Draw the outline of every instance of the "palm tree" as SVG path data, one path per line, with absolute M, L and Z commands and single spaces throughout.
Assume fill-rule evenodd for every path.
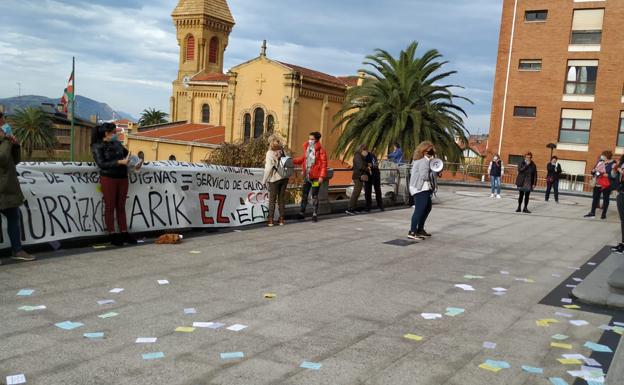
M 168 114 L 154 108 L 144 109 L 141 115 L 141 117 L 138 123 L 140 127 L 166 123 L 167 121 Z
M 27 158 L 31 159 L 34 150 L 43 150 L 52 151 L 57 142 L 51 120 L 48 114 L 43 111 L 39 108 L 30 106 L 25 108 L 17 109 L 15 113 L 10 116 L 10 121 L 15 131 L 15 135 L 22 147 L 23 151 L 27 154 Z
M 464 110 L 454 102 L 459 99 L 472 103 L 469 99 L 454 94 L 452 89 L 458 86 L 441 83 L 457 71 L 444 72 L 440 71 L 447 62 L 438 60 L 443 56 L 436 50 L 427 51 L 422 57 L 416 57 L 418 42 L 413 42 L 400 55 L 398 59 L 379 49 L 372 55 L 367 56 L 364 65 L 373 68 L 361 70 L 367 76 L 362 86 L 349 89 L 343 107 L 337 116 L 338 123 L 335 129 L 344 128 L 337 145 L 335 155 L 347 156 L 353 154 L 358 145 L 363 144 L 381 151 L 390 147 L 392 143 L 398 142 L 404 150 L 414 149 L 421 141 L 429 140 L 433 142 L 440 156 L 450 162 L 459 162 L 463 157 L 462 150 L 457 143 L 468 143 L 463 118 L 467 116 Z

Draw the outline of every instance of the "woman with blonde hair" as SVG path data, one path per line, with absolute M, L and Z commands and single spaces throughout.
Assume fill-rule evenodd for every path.
M 435 156 L 435 149 L 433 143 L 429 141 L 424 141 L 418 145 L 414 153 L 412 168 L 410 176 L 409 189 L 413 199 L 415 208 L 412 217 L 410 230 L 408 234 L 408 238 L 418 240 L 422 240 L 431 235 L 424 230 L 425 223 L 432 209 L 432 195 L 435 189 L 435 177 L 430 167 L 430 162 Z
M 283 139 L 278 135 L 274 134 L 268 138 L 269 147 L 266 155 L 263 182 L 269 186 L 269 202 L 268 225 L 271 228 L 274 224 L 274 220 L 276 201 L 279 207 L 279 225 L 282 226 L 285 224 L 284 214 L 285 216 L 285 197 L 286 189 L 288 184 L 289 178 L 281 175 L 278 171 L 278 167 L 280 163 L 280 159 L 285 156 L 283 143 Z

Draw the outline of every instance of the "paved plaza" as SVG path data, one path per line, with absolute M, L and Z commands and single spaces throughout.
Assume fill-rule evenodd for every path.
M 503 200 L 490 199 L 486 190 L 444 187 L 438 195 L 427 230 L 434 234 L 430 240 L 404 246 L 385 243 L 406 238 L 412 209 L 407 208 L 351 217 L 337 216 L 272 228 L 262 226 L 186 237 L 182 244 L 161 246 L 149 243 L 130 248 L 86 249 L 47 256 L 33 263 L 0 265 L 0 384 L 6 376 L 23 373 L 30 385 L 109 384 L 243 385 L 262 384 L 399 384 L 458 385 L 549 384 L 548 377 L 560 377 L 571 385 L 576 380 L 565 372 L 580 369 L 580 365 L 559 363 L 562 354 L 592 354 L 583 344 L 598 341 L 605 332 L 598 326 L 612 322 L 609 315 L 562 307 L 538 304 L 606 245 L 617 243 L 620 224 L 613 205 L 608 221 L 582 219 L 590 200 L 564 197 L 561 204 L 532 201 L 533 215 L 516 214 L 511 191 Z M 494 371 L 478 367 L 487 360 L 506 361 L 511 367 Z M 85 324 L 70 331 L 54 326 L 66 320 Z M 243 358 L 222 359 L 221 353 L 243 352 Z M 299 367 L 305 361 L 321 364 L 318 370 Z M 154 343 L 134 343 L 139 337 L 157 337 Z M 144 360 L 143 354 L 161 352 L 165 357 Z M 103 338 L 84 338 L 83 333 L 104 332 Z M 543 374 L 531 374 L 521 367 L 543 368 Z M 19 307 L 46 305 L 45 309 L 26 311 Z M 586 326 L 573 326 L 569 320 L 587 320 Z M 225 328 L 236 324 L 248 326 L 237 332 Z M 22 289 L 35 290 L 30 296 L 15 295 Z M 572 345 L 571 349 L 552 347 L 552 342 Z M 506 295 L 495 295 L 493 288 L 506 288 Z M 475 291 L 461 290 L 456 284 L 471 285 Z M 421 313 L 442 314 L 427 320 Z M 483 348 L 484 342 L 496 343 L 494 349 Z M 557 334 L 569 337 L 561 341 L 550 338 Z M 535 321 L 552 319 L 541 327 Z M 116 287 L 125 289 L 118 293 L 108 292 Z M 97 304 L 111 298 L 115 303 Z M 194 307 L 195 314 L 184 313 Z

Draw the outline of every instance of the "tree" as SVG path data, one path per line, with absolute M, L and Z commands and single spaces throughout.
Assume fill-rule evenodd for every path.
M 441 68 L 449 62 L 439 60 L 442 56 L 437 50 L 429 50 L 421 57 L 415 56 L 419 43 L 413 42 L 396 58 L 383 50 L 377 49 L 374 55 L 367 56 L 364 65 L 372 68 L 361 70 L 366 76 L 362 86 L 348 89 L 344 105 L 337 116 L 338 123 L 335 129 L 344 128 L 337 144 L 335 155 L 346 157 L 354 153 L 360 143 L 381 152 L 397 141 L 405 151 L 410 151 L 423 141 L 428 140 L 434 143 L 440 157 L 449 162 L 458 162 L 463 158 L 462 149 L 457 145 L 457 141 L 468 143 L 463 118 L 467 116 L 464 110 L 456 104 L 456 100 L 463 100 L 472 103 L 469 99 L 453 94 L 453 88 L 462 87 L 441 83 L 457 71 L 441 72 Z
M 262 136 L 245 142 L 241 141 L 234 143 L 223 143 L 211 153 L 206 161 L 211 164 L 247 168 L 263 168 L 265 163 L 266 155 L 268 148 L 268 139 L 273 134 L 266 133 Z M 288 148 L 284 148 L 286 152 L 289 153 Z
M 48 114 L 36 107 L 18 108 L 15 113 L 10 116 L 9 120 L 14 129 L 14 133 L 28 159 L 32 159 L 32 154 L 34 150 L 44 150 L 51 152 L 54 148 L 57 142 L 51 120 Z
M 142 113 L 141 112 L 141 117 L 138 123 L 140 127 L 149 126 L 158 124 L 167 123 L 168 114 L 154 108 L 147 108 L 149 109 L 144 109 Z

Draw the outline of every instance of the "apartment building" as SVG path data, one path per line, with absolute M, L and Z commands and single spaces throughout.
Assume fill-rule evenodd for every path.
M 509 164 L 518 164 L 526 152 L 531 151 L 539 168 L 544 169 L 552 151 L 560 158 L 565 174 L 582 175 L 590 172 L 601 152 L 607 150 L 619 155 L 624 154 L 624 27 L 624 0 L 504 0 L 490 126 L 489 157 L 498 152 Z

